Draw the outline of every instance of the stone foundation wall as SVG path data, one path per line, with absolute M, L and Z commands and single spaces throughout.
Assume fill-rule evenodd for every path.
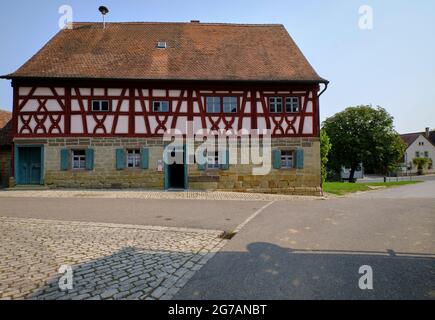
M 48 139 L 46 144 L 44 161 L 45 173 L 44 183 L 51 188 L 81 188 L 102 189 L 113 188 L 117 189 L 132 188 L 161 189 L 164 187 L 164 172 L 157 172 L 157 160 L 162 159 L 163 149 L 163 145 L 161 139 L 143 139 L 131 138 L 125 139 L 113 138 L 69 139 Z M 82 170 L 76 170 L 60 171 L 60 150 L 65 148 L 74 149 L 81 149 L 92 148 L 94 151 L 94 168 L 92 171 Z M 122 148 L 139 149 L 143 147 L 148 147 L 150 154 L 149 163 L 150 165 L 148 170 L 142 169 L 132 169 L 116 170 L 116 149 Z
M 44 183 L 51 188 L 81 188 L 100 189 L 113 188 L 118 189 L 127 188 L 164 189 L 164 172 L 157 172 L 157 161 L 163 159 L 164 145 L 162 139 L 139 138 L 54 138 L 43 140 L 39 139 L 33 143 L 44 144 Z M 295 150 L 299 148 L 304 148 L 304 169 L 271 169 L 270 173 L 266 175 L 256 176 L 252 174 L 253 165 L 231 164 L 228 170 L 216 169 L 201 171 L 196 164 L 188 165 L 189 189 L 196 190 L 216 190 L 246 192 L 275 193 L 305 195 L 320 195 L 320 143 L 318 138 L 282 138 L 272 140 L 272 149 L 282 149 Z M 94 149 L 94 169 L 90 171 L 60 170 L 60 153 L 63 148 L 75 149 L 90 148 Z M 116 149 L 121 148 L 139 149 L 144 147 L 149 148 L 149 169 L 132 169 L 116 170 Z M 30 143 L 33 141 L 21 141 L 18 143 Z M 240 151 L 238 147 L 237 153 L 240 161 Z
M 318 196 L 322 194 L 320 185 L 321 181 L 320 172 L 320 143 L 319 139 L 296 138 L 273 139 L 271 149 L 295 150 L 299 148 L 304 148 L 304 169 L 271 169 L 270 173 L 266 175 L 253 175 L 253 165 L 241 165 L 243 164 L 230 165 L 229 170 L 213 170 L 199 171 L 197 166 L 189 166 L 189 186 L 191 189 L 208 190 L 215 190 L 262 193 L 272 193 L 302 195 L 314 195 Z M 240 163 L 240 148 L 238 151 L 238 163 Z
M 5 148 L 0 148 L 0 188 L 3 188 L 8 186 L 9 182 L 9 178 L 11 174 L 11 150 L 10 146 Z

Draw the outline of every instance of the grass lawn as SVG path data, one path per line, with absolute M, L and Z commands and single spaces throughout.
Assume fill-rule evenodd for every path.
M 400 181 L 398 182 L 389 182 L 359 183 L 335 182 L 328 182 L 324 183 L 323 188 L 324 192 L 339 195 L 344 195 L 348 193 L 352 193 L 360 191 L 366 191 L 374 189 L 370 187 L 383 187 L 388 188 L 401 186 L 405 185 L 414 184 L 422 182 L 423 181 Z

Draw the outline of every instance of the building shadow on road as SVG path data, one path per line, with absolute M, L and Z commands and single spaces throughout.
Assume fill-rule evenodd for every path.
M 406 253 L 398 253 L 391 250 L 384 252 L 377 252 L 294 250 L 267 243 L 252 243 L 247 248 L 247 252 L 229 252 L 221 251 L 199 272 L 188 283 L 174 298 L 179 299 L 292 299 L 435 299 L 435 255 L 430 255 Z M 370 266 L 373 271 L 373 290 L 361 290 L 359 286 L 359 279 L 364 275 L 359 273 L 360 266 Z
M 139 299 L 169 297 L 176 293 L 175 299 L 215 299 L 232 300 L 255 299 L 435 299 L 435 255 L 400 253 L 389 250 L 382 252 L 294 250 L 267 243 L 251 243 L 245 252 L 218 252 L 197 274 L 194 267 L 198 262 L 193 259 L 205 259 L 191 252 L 160 251 L 144 250 L 133 247 L 127 247 L 113 254 L 73 266 L 74 289 L 63 291 L 59 289 L 59 280 L 63 275 L 54 276 L 32 294 L 24 298 L 33 300 L 46 299 Z M 358 285 L 360 277 L 359 270 L 362 265 L 371 267 L 373 271 L 373 290 L 361 290 Z M 179 287 L 183 288 L 176 294 Z
M 81 264 L 72 265 L 72 289 L 60 289 L 59 282 L 65 285 L 68 283 L 67 272 L 59 274 L 51 278 L 31 294 L 27 295 L 25 299 L 33 300 L 108 299 L 142 299 L 151 298 L 153 293 L 158 290 L 156 294 L 158 298 L 172 292 L 177 285 L 179 280 L 181 284 L 191 271 L 193 261 L 202 257 L 197 253 L 188 252 L 143 250 L 135 247 L 126 247 L 112 254 Z

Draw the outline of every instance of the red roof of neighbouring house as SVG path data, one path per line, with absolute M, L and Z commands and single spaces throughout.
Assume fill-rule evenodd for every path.
M 414 143 L 417 138 L 421 135 L 422 135 L 426 138 L 434 145 L 435 145 L 435 130 L 433 130 L 429 132 L 429 137 L 426 136 L 426 132 L 420 132 L 404 134 L 400 135 L 400 136 L 405 143 L 406 143 L 408 147 L 413 143 Z
M 71 30 L 62 30 L 25 64 L 15 72 L 5 77 L 10 79 L 17 78 L 131 79 L 138 80 L 176 80 L 277 81 L 325 82 L 315 71 L 282 25 L 215 24 L 209 23 L 153 23 L 109 23 L 104 30 L 102 23 L 74 23 Z M 156 48 L 158 41 L 167 43 L 167 49 Z
M 400 136 L 405 143 L 408 147 L 422 134 L 420 133 L 408 133 L 410 134 L 406 134 L 400 135 Z
M 1 110 L 0 111 L 0 146 L 8 146 L 12 144 L 11 132 L 12 128 L 11 120 L 12 118 L 12 113 L 7 111 Z

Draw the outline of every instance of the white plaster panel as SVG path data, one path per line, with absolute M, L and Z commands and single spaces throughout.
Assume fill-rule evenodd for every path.
M 147 133 L 146 130 L 145 120 L 144 117 L 140 116 L 136 116 L 135 119 L 135 133 L 138 134 L 143 134 Z
M 35 96 L 53 96 L 53 94 L 50 88 L 42 87 L 38 88 L 37 88 L 34 93 Z
M 313 103 L 312 101 L 308 101 L 307 106 L 306 112 L 309 113 L 313 112 Z
M 129 101 L 127 100 L 123 100 L 121 104 L 121 112 L 128 112 L 129 110 Z
M 199 106 L 198 102 L 194 101 L 196 102 L 193 102 L 193 109 L 195 113 L 199 113 L 200 112 L 199 107 Z
M 79 92 L 81 96 L 90 96 L 91 94 L 91 89 L 89 88 L 79 88 Z
M 155 117 L 148 117 L 149 121 L 151 133 L 155 133 L 155 129 L 157 128 L 158 124 L 158 123 Z
M 180 97 L 181 93 L 181 90 L 170 90 L 169 92 L 169 96 L 172 97 Z
M 245 105 L 245 113 L 250 113 L 251 111 L 251 102 L 249 101 L 247 101 Z
M 71 110 L 74 111 L 80 111 L 80 107 L 79 102 L 77 99 L 72 99 L 71 102 Z
M 34 99 L 29 99 L 24 106 L 21 111 L 24 112 L 35 112 L 37 111 L 39 107 L 39 103 L 38 101 Z
M 293 125 L 296 131 L 297 134 L 299 131 L 300 121 L 300 117 L 297 117 L 294 123 L 294 125 Z
M 117 125 L 116 130 L 115 132 L 118 134 L 126 134 L 128 133 L 129 121 L 128 122 L 129 118 L 128 116 L 119 116 Z M 106 120 L 106 121 L 107 122 L 109 119 Z M 107 126 L 106 127 L 107 129 Z
M 19 90 L 19 95 L 21 96 L 25 96 L 29 94 L 32 88 L 30 87 L 20 87 Z
M 31 117 L 31 119 L 29 125 L 29 126 L 34 133 L 34 131 L 35 129 L 37 124 L 34 118 L 35 117 Z
M 312 134 L 313 132 L 313 117 L 305 117 L 303 132 L 303 134 Z
M 96 123 L 93 117 L 94 116 L 86 116 L 86 120 L 89 134 L 90 133 L 93 133 L 93 131 L 96 125 Z
M 111 96 L 121 96 L 122 92 L 122 89 L 108 89 L 108 95 Z
M 188 103 L 185 101 L 184 100 L 181 104 L 180 108 L 180 112 L 185 113 L 189 112 L 188 111 Z
M 202 124 L 201 117 L 194 117 L 193 123 L 193 127 L 194 133 L 197 133 L 198 131 L 203 129 Z
M 82 121 L 82 117 L 78 115 L 72 115 L 71 118 L 71 133 L 84 133 Z
M 152 91 L 153 97 L 166 97 L 166 90 L 155 89 Z
M 242 128 L 247 130 L 251 130 L 251 118 L 243 118 L 242 124 Z
M 187 117 L 182 116 L 184 117 L 178 117 L 176 125 L 176 129 L 183 133 L 184 134 L 186 134 L 187 118 Z
M 94 96 L 104 96 L 105 94 L 105 89 L 101 88 L 94 88 L 93 93 Z
M 257 119 L 257 126 L 259 130 L 263 130 L 268 129 L 267 126 L 266 119 L 264 117 L 260 117 L 258 118 Z
M 59 104 L 57 100 L 48 100 L 46 104 L 46 107 L 48 111 L 54 112 L 63 111 L 62 107 Z
M 66 95 L 65 94 L 65 88 L 57 87 L 56 86 L 55 91 L 57 94 L 57 95 L 62 96 Z

